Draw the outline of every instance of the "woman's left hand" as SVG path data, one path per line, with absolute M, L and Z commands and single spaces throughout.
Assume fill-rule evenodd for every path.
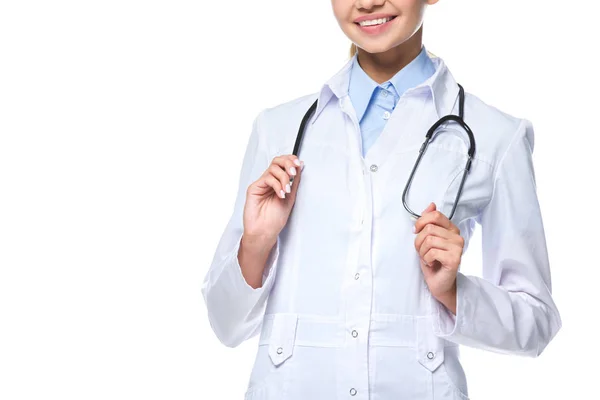
M 464 246 L 464 240 L 460 234 L 459 228 L 455 225 L 443 214 L 436 210 L 435 203 L 432 203 L 423 211 L 421 217 L 416 220 L 414 227 L 416 236 L 415 241 L 415 247 L 420 256 L 420 263 L 425 279 L 430 291 L 435 298 L 442 303 L 456 315 L 456 277 L 461 260 Z

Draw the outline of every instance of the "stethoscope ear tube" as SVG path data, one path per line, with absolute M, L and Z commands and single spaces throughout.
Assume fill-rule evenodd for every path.
M 293 150 L 293 155 L 298 156 L 298 154 L 301 144 L 305 130 L 305 127 L 308 121 L 316 109 L 318 101 L 318 99 L 313 103 L 305 114 L 301 122 L 298 132 Z
M 308 121 L 316 109 L 318 101 L 318 99 L 313 102 L 313 103 L 305 114 L 301 122 L 296 139 L 292 154 L 298 157 L 299 151 L 305 130 L 305 127 Z M 292 186 L 295 177 L 290 177 L 290 186 Z

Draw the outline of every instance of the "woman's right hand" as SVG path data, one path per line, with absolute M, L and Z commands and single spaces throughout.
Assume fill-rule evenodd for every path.
M 300 183 L 301 173 L 304 164 L 297 156 L 289 154 L 275 157 L 272 162 L 259 179 L 252 183 L 247 189 L 243 215 L 244 237 L 249 237 L 266 242 L 275 242 L 278 235 L 286 224 L 296 199 L 296 194 Z M 290 178 L 293 178 L 293 184 L 290 185 Z M 286 191 L 286 185 L 291 192 Z

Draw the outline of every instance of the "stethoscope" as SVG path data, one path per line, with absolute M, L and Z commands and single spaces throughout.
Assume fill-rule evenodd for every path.
M 447 219 L 451 220 L 454 215 L 467 175 L 470 170 L 475 151 L 475 140 L 471 129 L 465 122 L 463 118 L 464 112 L 464 89 L 459 83 L 459 115 L 450 114 L 443 117 L 433 124 L 426 134 L 426 138 L 419 151 L 418 157 L 414 165 L 403 192 L 402 197 L 403 205 L 413 219 L 422 217 L 410 209 L 406 201 L 407 192 L 411 184 L 416 170 L 437 128 L 442 124 L 448 121 L 455 121 L 465 130 L 469 137 L 469 141 L 468 158 L 466 163 L 460 184 L 450 215 Z M 292 155 L 298 156 L 298 153 L 305 129 L 306 124 L 316 109 L 318 100 L 315 100 L 302 119 L 296 139 Z M 293 182 L 293 176 L 289 183 Z

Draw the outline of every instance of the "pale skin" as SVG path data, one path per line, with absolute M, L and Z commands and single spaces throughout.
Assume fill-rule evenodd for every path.
M 421 217 L 416 220 L 414 228 L 417 235 L 414 242 L 415 248 L 420 257 L 420 265 L 426 282 L 432 295 L 454 314 L 456 314 L 456 296 L 457 292 L 456 279 L 462 256 L 464 245 L 464 239 L 460 234 L 460 229 L 442 213 L 436 209 L 435 203 L 432 203 L 423 211 Z
M 422 46 L 423 19 L 426 7 L 435 4 L 439 0 L 332 0 L 332 9 L 340 28 L 357 47 L 359 64 L 372 79 L 379 83 L 387 81 L 417 56 Z M 258 180 L 248 187 L 244 215 L 244 231 L 238 257 L 244 277 L 250 286 L 257 288 L 262 285 L 262 275 L 268 257 L 276 242 L 278 234 L 286 224 L 293 206 L 300 183 L 302 162 L 293 154 L 276 157 Z M 457 294 L 456 279 L 465 243 L 457 227 L 431 203 L 415 222 L 415 249 L 420 258 L 420 266 L 432 296 L 455 315 Z M 359 17 L 376 13 L 396 16 L 388 30 L 378 35 L 366 35 L 353 20 Z M 289 189 L 290 177 L 294 177 L 293 185 Z
M 251 287 L 257 288 L 262 286 L 262 275 L 268 257 L 276 242 L 278 234 L 286 224 L 294 204 L 301 177 L 304 164 L 297 156 L 289 154 L 275 157 L 269 166 L 259 178 L 248 187 L 246 194 L 246 201 L 243 216 L 243 224 L 244 228 L 238 258 L 244 278 Z M 294 177 L 294 183 L 290 185 L 290 177 Z

